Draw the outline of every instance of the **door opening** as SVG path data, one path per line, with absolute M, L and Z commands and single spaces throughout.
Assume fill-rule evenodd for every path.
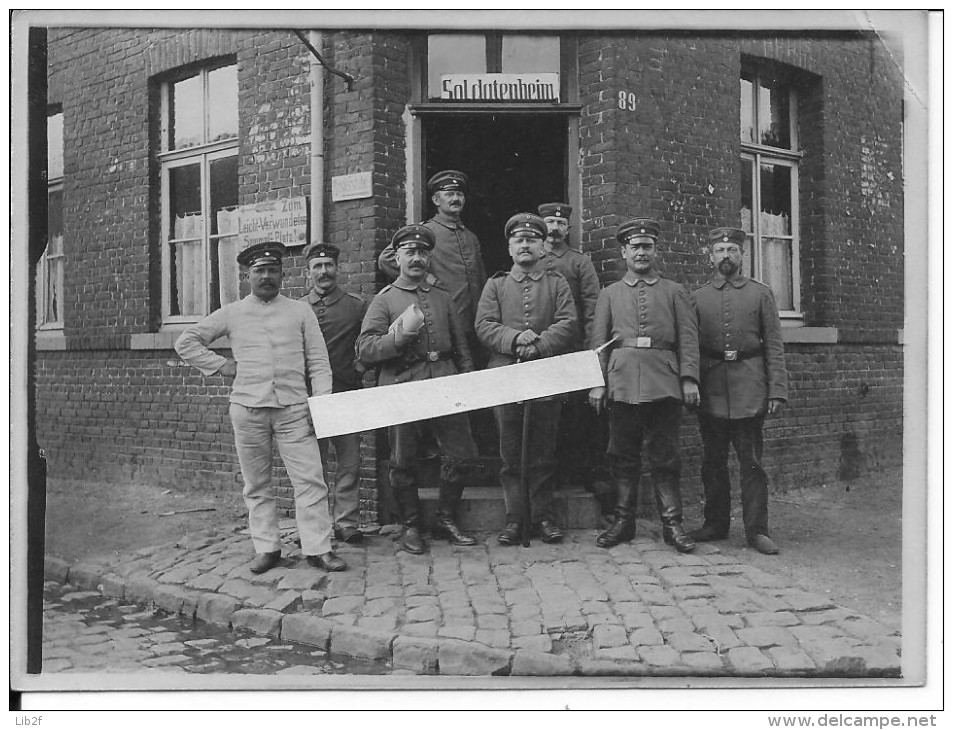
M 440 115 L 423 117 L 424 161 L 424 181 L 441 169 L 456 169 L 468 174 L 470 185 L 462 220 L 479 238 L 488 275 L 510 268 L 511 263 L 503 231 L 506 220 L 517 212 L 536 212 L 540 203 L 558 201 L 567 202 L 567 119 L 561 115 L 503 114 Z M 434 213 L 429 198 L 424 203 L 424 220 Z

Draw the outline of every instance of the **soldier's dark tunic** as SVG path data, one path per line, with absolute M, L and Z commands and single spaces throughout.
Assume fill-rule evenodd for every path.
M 678 433 L 682 403 L 681 378 L 698 379 L 698 347 L 697 324 L 688 293 L 682 285 L 654 274 L 646 279 L 628 271 L 621 280 L 603 289 L 599 298 L 590 346 L 595 349 L 617 336 L 619 340 L 601 353 L 600 360 L 607 380 L 610 433 L 607 459 L 613 478 L 630 480 L 637 486 L 641 474 L 643 445 L 653 479 L 662 525 L 681 521 L 681 504 L 679 488 L 680 456 Z
M 701 401 L 699 420 L 704 448 L 702 479 L 705 491 L 705 524 L 728 533 L 730 518 L 730 483 L 727 463 L 730 444 L 734 446 L 740 465 L 740 483 L 745 531 L 749 538 L 759 534 L 768 535 L 767 501 L 767 475 L 761 464 L 764 419 L 769 399 L 787 400 L 787 381 L 780 321 L 774 298 L 769 288 L 759 282 L 740 276 L 729 280 L 719 277 L 694 291 L 692 296 L 698 316 L 701 359 L 700 379 Z
M 313 287 L 302 300 L 309 303 L 318 320 L 328 351 L 333 379 L 333 393 L 361 388 L 361 376 L 355 366 L 355 345 L 368 304 L 365 300 L 336 286 L 322 296 Z M 359 522 L 359 478 L 361 433 L 352 433 L 319 440 L 323 466 L 328 464 L 331 444 L 333 444 L 337 463 L 333 482 L 331 512 L 335 530 L 357 527 Z
M 450 293 L 462 325 L 468 334 L 472 331 L 476 308 L 486 277 L 479 240 L 475 234 L 458 221 L 454 221 L 439 213 L 423 224 L 434 233 L 435 243 L 431 258 L 429 283 L 437 285 Z M 399 276 L 399 268 L 396 263 L 395 253 L 392 247 L 386 247 L 379 256 L 378 265 L 392 280 Z
M 540 268 L 528 273 L 516 265 L 508 272 L 500 272 L 487 282 L 479 302 L 475 327 L 477 338 L 490 351 L 489 368 L 511 365 L 517 361 L 516 339 L 521 332 L 531 329 L 540 336 L 536 344 L 540 357 L 548 357 L 569 352 L 577 336 L 576 310 L 569 285 L 560 274 Z M 535 399 L 532 406 L 530 442 L 526 447 L 529 453 L 528 479 L 532 523 L 552 519 L 551 506 L 554 483 L 556 430 L 560 406 L 559 398 Z M 517 403 L 494 408 L 500 435 L 500 450 L 503 463 L 500 476 L 503 488 L 507 523 L 521 522 L 522 496 L 520 490 L 520 468 L 523 407 Z
M 378 383 L 384 385 L 430 379 L 474 370 L 466 337 L 448 292 L 425 283 L 416 284 L 400 275 L 393 284 L 384 288 L 369 304 L 356 345 L 358 357 L 365 365 L 379 368 Z M 432 437 L 439 446 L 443 458 L 440 493 L 440 514 L 452 516 L 477 456 L 466 413 L 390 427 L 391 452 L 390 479 L 403 511 L 405 526 L 417 526 L 419 518 L 416 473 L 420 445 Z M 408 344 L 398 346 L 395 333 L 389 331 L 390 326 L 411 304 L 417 304 L 424 315 L 424 321 L 416 338 Z

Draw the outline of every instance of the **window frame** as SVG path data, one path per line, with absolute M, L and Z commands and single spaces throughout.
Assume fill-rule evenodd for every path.
M 51 254 L 49 248 L 52 239 L 47 229 L 47 244 L 37 264 L 36 277 L 36 330 L 64 330 L 64 318 L 63 305 L 65 269 L 65 229 L 62 233 L 62 239 L 59 252 Z M 59 175 L 47 179 L 47 202 L 53 193 L 60 193 L 61 221 L 63 221 L 62 210 L 65 172 L 61 171 Z M 56 319 L 48 318 L 50 310 L 50 292 L 55 289 L 58 295 L 58 310 Z M 48 120 L 58 115 L 65 118 L 62 109 L 54 107 L 50 109 L 47 115 Z M 60 137 L 61 147 L 66 148 L 61 133 Z M 65 149 L 60 149 L 61 157 Z
M 211 313 L 210 304 L 211 288 L 218 273 L 212 271 L 212 246 L 225 236 L 212 233 L 211 191 L 209 185 L 210 165 L 217 160 L 240 156 L 240 125 L 234 137 L 211 142 L 207 142 L 180 149 L 169 149 L 172 124 L 172 89 L 175 83 L 195 75 L 197 70 L 203 79 L 203 136 L 208 137 L 208 90 L 209 72 L 228 66 L 238 66 L 234 57 L 214 60 L 199 67 L 188 67 L 160 80 L 159 99 L 160 128 L 159 151 L 156 156 L 159 165 L 160 209 L 159 237 L 161 254 L 161 302 L 162 324 L 173 326 L 194 323 Z M 200 312 L 185 314 L 172 314 L 172 264 L 171 245 L 176 239 L 172 238 L 171 221 L 170 179 L 172 170 L 197 164 L 199 168 L 200 202 L 203 220 L 201 235 L 202 281 L 200 302 L 196 307 Z M 234 103 L 240 108 L 237 94 Z M 228 302 L 219 302 L 220 307 Z
M 788 94 L 790 149 L 749 142 L 741 140 L 741 159 L 743 165 L 752 164 L 752 189 L 750 193 L 752 202 L 751 221 L 751 231 L 746 231 L 750 253 L 747 264 L 747 275 L 763 282 L 762 237 L 786 240 L 790 239 L 791 251 L 791 287 L 792 309 L 778 309 L 782 319 L 799 320 L 803 317 L 801 304 L 800 243 L 800 209 L 799 164 L 805 155 L 801 149 L 798 134 L 798 91 L 789 83 L 783 82 Z M 791 236 L 763 236 L 761 232 L 761 164 L 777 165 L 789 168 L 791 172 Z M 761 140 L 760 115 L 760 96 L 756 90 L 763 87 L 764 75 L 755 70 L 746 70 L 750 81 L 755 87 L 752 106 L 755 138 Z

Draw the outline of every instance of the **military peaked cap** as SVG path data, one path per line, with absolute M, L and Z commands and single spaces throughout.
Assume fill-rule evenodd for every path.
M 520 232 L 529 232 L 542 238 L 546 238 L 548 230 L 545 221 L 538 216 L 532 213 L 517 213 L 508 220 L 505 225 L 505 236 L 508 238 Z
M 469 182 L 466 174 L 457 170 L 444 170 L 434 174 L 429 180 L 427 185 L 429 194 L 433 194 L 439 190 L 458 190 L 464 193 L 467 192 Z
M 718 243 L 734 243 L 740 246 L 744 246 L 746 239 L 746 232 L 742 229 L 726 227 L 721 227 L 710 230 L 709 234 L 709 241 L 711 244 Z
M 435 240 L 433 232 L 425 226 L 418 224 L 410 224 L 399 229 L 394 235 L 391 242 L 391 246 L 396 250 L 403 246 L 412 245 L 423 246 L 429 250 L 433 249 L 435 245 Z
M 247 247 L 238 254 L 237 260 L 240 265 L 248 267 L 259 265 L 281 263 L 283 258 L 287 253 L 286 248 L 281 242 L 260 242 Z
M 619 228 L 617 234 L 617 239 L 620 243 L 625 244 L 633 240 L 649 238 L 654 242 L 658 238 L 660 230 L 659 224 L 655 219 L 647 217 L 635 217 L 623 223 Z
M 541 217 L 560 217 L 568 220 L 572 212 L 572 207 L 564 203 L 554 202 L 542 204 L 538 208 L 538 212 Z
M 318 257 L 328 257 L 337 261 L 340 254 L 340 249 L 333 244 L 325 242 L 312 242 L 306 246 L 303 252 L 306 261 Z

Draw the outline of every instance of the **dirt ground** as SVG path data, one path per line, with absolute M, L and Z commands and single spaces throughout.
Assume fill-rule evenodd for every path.
M 807 590 L 829 596 L 836 603 L 877 619 L 894 628 L 901 628 L 901 472 L 897 469 L 846 484 L 842 483 L 772 495 L 769 503 L 772 534 L 782 551 L 778 556 L 763 556 L 745 545 L 739 509 L 734 510 L 732 533 L 728 540 L 718 544 L 723 552 L 758 567 L 781 574 Z M 120 554 L 144 547 L 166 543 L 203 530 L 239 527 L 245 525 L 245 510 L 239 493 L 204 495 L 135 484 L 116 485 L 82 481 L 51 479 L 48 485 L 46 553 L 72 561 Z M 701 524 L 701 504 L 686 504 L 685 524 L 691 529 Z

